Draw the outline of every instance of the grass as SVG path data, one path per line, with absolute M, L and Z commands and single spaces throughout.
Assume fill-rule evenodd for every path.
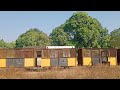
M 95 66 L 89 67 L 83 66 L 63 69 L 54 68 L 52 69 L 44 69 L 46 68 L 34 70 L 27 68 L 0 68 L 0 79 L 120 79 L 120 66 L 104 66 L 98 65 L 100 66 Z

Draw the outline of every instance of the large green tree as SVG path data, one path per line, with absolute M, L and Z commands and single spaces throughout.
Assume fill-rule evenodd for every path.
M 6 47 L 6 42 L 2 39 L 0 39 L 0 46 L 1 48 Z
M 51 43 L 57 43 L 54 41 L 56 41 L 55 39 L 59 36 L 61 36 L 65 38 L 66 36 L 66 39 L 65 40 L 69 42 L 66 42 L 72 45 L 75 45 L 77 47 L 87 47 L 85 48 L 95 47 L 99 48 L 108 47 L 109 38 L 108 34 L 108 30 L 105 28 L 103 28 L 101 24 L 97 19 L 93 18 L 90 16 L 85 12 L 78 12 L 74 13 L 67 21 L 66 19 L 66 22 L 54 30 L 53 30 L 52 34 L 54 33 L 54 35 L 52 35 L 51 36 L 54 42 Z M 63 30 L 62 31 L 65 35 L 64 37 L 60 32 L 60 34 L 53 32 L 56 30 L 57 31 Z M 57 42 L 59 42 L 58 45 L 63 42 L 65 42 L 59 39 L 58 40 Z M 55 34 L 57 34 L 56 37 L 55 36 L 54 38 Z M 66 43 L 62 44 L 65 45 L 66 45 Z
M 5 42 L 2 38 L 0 41 L 0 47 L 3 48 L 15 48 L 15 42 L 14 41 L 10 42 Z
M 6 42 L 6 43 L 5 47 L 8 48 L 15 48 L 16 46 L 16 42 L 14 41 L 10 42 Z
M 52 45 L 59 46 L 70 45 L 67 33 L 65 33 L 63 29 L 60 27 L 58 27 L 54 29 L 50 35 L 51 43 Z
M 111 32 L 110 33 L 110 45 L 111 47 L 120 48 L 120 28 L 118 29 L 116 29 Z
M 46 33 L 45 35 L 45 33 L 41 31 L 36 28 L 32 28 L 34 29 L 31 29 L 27 31 L 21 35 L 20 35 L 16 41 L 16 45 L 17 49 L 19 47 L 34 46 L 41 46 L 41 47 L 46 45 L 50 45 L 50 41 L 49 36 L 48 37 Z

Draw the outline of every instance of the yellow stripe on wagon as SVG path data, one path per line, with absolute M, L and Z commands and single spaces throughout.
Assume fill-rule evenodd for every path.
M 110 62 L 110 65 L 117 65 L 117 58 L 115 57 L 108 57 L 108 61 Z
M 92 65 L 91 61 L 91 57 L 84 57 L 83 60 L 83 65 Z
M 68 58 L 68 66 L 76 66 L 77 64 L 76 65 L 77 61 L 76 63 L 76 58 Z
M 49 67 L 50 65 L 50 59 L 42 59 L 41 62 L 41 67 Z
M 6 59 L 0 59 L 0 67 L 6 67 Z
M 27 67 L 34 67 L 35 65 L 35 58 L 26 58 L 23 60 L 25 60 L 24 62 L 24 66 Z

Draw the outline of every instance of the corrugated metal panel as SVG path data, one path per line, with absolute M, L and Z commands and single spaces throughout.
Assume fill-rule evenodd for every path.
M 71 56 L 70 53 L 70 49 L 63 49 L 59 50 L 59 58 L 71 57 L 69 56 Z
M 0 49 L 0 58 L 6 58 L 6 49 Z
M 50 50 L 46 49 L 42 50 L 42 58 L 43 58 L 45 59 L 50 58 Z
M 74 49 L 70 49 L 70 56 L 71 58 L 75 58 L 76 56 L 76 50 Z
M 6 56 L 7 54 L 6 58 L 15 58 L 15 50 L 13 49 L 7 49 Z
M 6 61 L 6 66 L 9 67 L 24 67 L 24 59 L 23 58 L 19 59 L 21 58 L 7 58 Z
M 63 52 L 63 57 L 70 57 L 70 50 L 68 49 L 64 49 L 62 50 Z
M 24 58 L 23 51 L 24 50 L 15 50 L 15 58 Z
M 54 58 L 50 59 L 50 66 L 56 67 L 59 66 L 68 66 L 68 63 L 67 58 Z
M 92 65 L 96 65 L 100 63 L 100 58 L 94 58 L 96 57 L 92 58 Z
M 4 48 L 0 49 L 0 56 L 1 60 L 3 58 L 37 58 L 37 51 L 41 51 L 41 49 L 29 48 L 15 49 L 7 49 Z M 49 54 L 49 53 L 50 52 L 46 53 Z M 39 54 L 39 53 L 38 52 L 38 54 Z M 48 56 L 49 56 L 49 55 L 48 54 Z M 39 56 L 38 55 L 38 57 L 39 57 Z
M 68 62 L 67 58 L 59 58 L 59 66 L 68 66 Z
M 50 66 L 56 67 L 59 66 L 58 63 L 58 58 L 51 58 L 50 61 Z
M 24 67 L 24 59 L 19 59 L 21 58 L 17 59 L 14 59 L 14 63 L 15 67 Z
M 110 55 L 108 56 L 112 57 L 116 57 L 117 55 L 117 50 L 115 49 L 108 49 L 110 53 Z
M 90 49 L 84 49 L 84 57 L 91 57 L 91 53 Z
M 58 58 L 58 50 L 50 50 L 50 58 Z
M 101 57 L 108 57 L 109 55 L 109 51 L 102 50 L 101 53 Z
M 23 49 L 22 52 L 24 58 L 33 58 L 34 56 L 34 49 Z
M 99 49 L 97 50 L 92 50 L 91 53 L 92 58 L 94 57 L 97 58 L 95 57 L 100 57 L 100 54 Z
M 6 59 L 6 67 L 9 67 L 14 66 L 13 59 L 9 58 L 10 59 Z

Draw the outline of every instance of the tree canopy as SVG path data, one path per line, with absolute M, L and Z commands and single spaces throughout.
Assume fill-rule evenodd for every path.
M 67 33 L 65 33 L 63 29 L 60 27 L 61 28 L 58 27 L 54 29 L 50 35 L 51 43 L 53 45 L 57 46 L 58 45 L 59 46 L 70 45 Z
M 2 38 L 0 41 L 0 47 L 3 48 L 15 48 L 15 42 L 14 41 L 10 42 L 5 42 Z
M 116 48 L 120 48 L 120 28 L 118 29 L 113 30 L 110 34 L 110 46 Z
M 50 35 L 52 39 L 52 45 L 61 45 L 61 42 L 63 46 L 64 45 L 69 45 L 67 44 L 74 45 L 77 47 L 82 47 L 80 48 L 84 47 L 88 48 L 93 47 L 93 48 L 95 47 L 99 48 L 108 47 L 109 38 L 108 31 L 105 27 L 104 29 L 101 24 L 97 19 L 93 18 L 90 16 L 85 12 L 78 12 L 74 13 L 68 20 L 67 19 L 65 23 L 58 27 L 54 29 Z M 60 31 L 60 29 L 62 33 L 58 33 L 57 31 L 61 32 Z M 59 37 L 61 38 L 56 40 L 56 38 L 57 38 Z M 64 42 L 66 42 L 67 40 L 67 43 L 63 43 Z M 64 38 L 64 40 L 61 39 Z
M 36 28 L 32 28 L 34 29 L 31 29 L 27 31 L 21 35 L 20 35 L 16 41 L 16 48 L 20 47 L 33 46 L 40 46 L 41 47 L 46 45 L 50 45 L 50 41 L 49 36 L 48 37 L 46 33 L 45 35 L 45 33 L 41 31 Z
M 6 47 L 6 43 L 2 38 L 0 41 L 0 46 L 1 48 Z

